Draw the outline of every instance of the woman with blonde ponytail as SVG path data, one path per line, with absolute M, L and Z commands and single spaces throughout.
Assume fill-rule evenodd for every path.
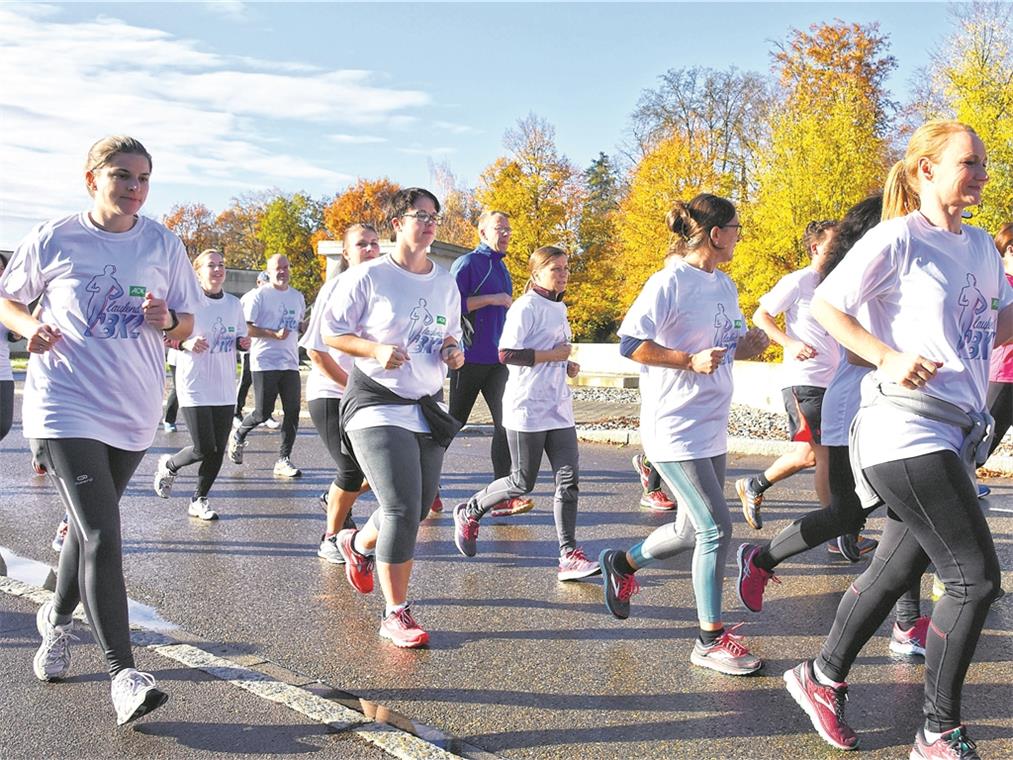
M 501 502 L 525 496 L 533 490 L 544 451 L 552 467 L 556 483 L 553 512 L 559 546 L 558 581 L 572 581 L 598 574 L 598 564 L 588 559 L 575 540 L 579 468 L 577 439 L 570 391 L 566 379 L 577 375 L 580 366 L 570 360 L 572 334 L 567 319 L 567 309 L 562 300 L 569 276 L 567 252 L 551 245 L 536 249 L 529 258 L 530 275 L 522 295 L 509 307 L 499 345 L 499 360 L 509 368 L 503 399 L 503 421 L 513 465 L 510 475 L 498 479 L 454 508 L 455 544 L 464 557 L 476 555 L 479 520 Z
M 1013 338 L 1013 292 L 989 234 L 962 223 L 963 210 L 979 204 L 987 178 L 985 145 L 970 127 L 951 120 L 923 124 L 911 137 L 904 158 L 890 170 L 884 194 L 883 222 L 866 234 L 817 289 L 813 307 L 817 318 L 843 346 L 876 368 L 862 382 L 862 405 L 851 428 L 851 452 L 857 490 L 866 508 L 883 502 L 890 508 L 881 540 L 869 568 L 843 596 L 830 634 L 818 656 L 785 673 L 786 686 L 825 741 L 840 749 L 855 749 L 859 740 L 844 718 L 849 668 L 902 593 L 932 562 L 947 591 L 935 606 L 926 635 L 924 723 L 916 735 L 911 759 L 980 757 L 961 722 L 961 691 L 988 609 L 999 593 L 1000 574 L 992 533 L 978 505 L 973 473 L 987 451 L 990 426 L 985 404 L 991 349 Z

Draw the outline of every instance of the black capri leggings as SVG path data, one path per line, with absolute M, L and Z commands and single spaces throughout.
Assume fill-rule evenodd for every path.
M 989 411 L 995 422 L 995 434 L 990 448 L 989 455 L 994 452 L 1013 423 L 1013 382 L 990 382 L 988 387 L 987 400 Z
M 338 489 L 348 492 L 357 492 L 362 487 L 364 475 L 353 459 L 342 452 L 341 447 L 342 431 L 339 410 L 341 399 L 335 398 L 318 398 L 310 401 L 308 405 L 311 419 L 326 448 L 337 466 L 334 484 Z
M 194 444 L 181 450 L 168 461 L 168 468 L 175 473 L 181 468 L 200 461 L 197 484 L 194 493 L 193 499 L 207 496 L 220 471 L 226 450 L 233 417 L 234 407 L 230 405 L 219 406 L 182 407 L 182 413 Z
M 111 678 L 124 669 L 134 667 L 129 631 L 126 590 L 122 567 L 122 549 L 119 501 L 131 477 L 144 456 L 145 451 L 125 451 L 91 439 L 70 438 L 38 440 L 40 460 L 55 484 L 70 518 L 69 530 L 60 558 L 54 597 L 54 609 L 57 616 L 70 617 L 79 601 L 83 603 L 94 636 L 105 656 Z
M 932 562 L 946 589 L 933 611 L 926 642 L 924 712 L 928 731 L 944 732 L 961 725 L 960 705 L 963 682 L 977 645 L 985 617 L 1000 588 L 1000 569 L 990 530 L 978 502 L 976 488 L 959 457 L 951 451 L 938 451 L 916 457 L 874 465 L 864 470 L 874 488 L 892 510 L 871 564 L 842 597 L 830 635 L 825 642 L 818 663 L 824 674 L 836 680 L 844 680 L 858 653 L 880 625 L 899 596 Z

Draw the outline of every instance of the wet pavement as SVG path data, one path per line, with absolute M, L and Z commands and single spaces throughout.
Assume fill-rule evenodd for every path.
M 527 515 L 482 523 L 477 557 L 464 559 L 453 546 L 451 507 L 488 481 L 488 437 L 460 436 L 448 452 L 442 483 L 446 511 L 428 520 L 420 530 L 411 594 L 417 617 L 433 638 L 426 651 L 399 651 L 376 636 L 383 597 L 359 595 L 348 586 L 342 569 L 314 556 L 323 521 L 316 500 L 331 476 L 327 455 L 305 421 L 292 456 L 306 476 L 291 482 L 271 477 L 279 435 L 265 431 L 252 434 L 244 467 L 226 463 L 210 499 L 223 518 L 207 525 L 185 517 L 192 472 L 182 473 L 168 502 L 155 497 L 150 484 L 157 457 L 188 444 L 187 433 L 159 434 L 123 499 L 124 563 L 129 595 L 177 627 L 165 635 L 314 695 L 410 730 L 459 755 L 516 758 L 783 758 L 835 758 L 782 687 L 781 673 L 819 650 L 843 590 L 861 567 L 830 558 L 823 547 L 783 564 L 761 615 L 743 610 L 734 592 L 734 551 L 725 585 L 726 624 L 742 623 L 748 645 L 767 661 L 759 675 L 738 679 L 689 665 L 696 625 L 688 555 L 643 572 L 629 621 L 617 621 L 604 610 L 600 582 L 559 583 L 555 576 L 556 547 L 547 464 L 534 494 L 537 509 Z M 34 601 L 2 593 L 0 602 L 0 757 L 218 757 L 230 755 L 422 756 L 417 747 L 402 751 L 367 743 L 354 729 L 342 732 L 151 650 L 138 649 L 141 665 L 152 670 L 173 696 L 166 708 L 124 730 L 114 727 L 99 655 L 86 630 L 76 649 L 72 680 L 62 685 L 40 684 L 32 677 L 30 659 L 35 647 Z M 861 735 L 863 758 L 905 758 L 920 720 L 922 665 L 889 656 L 886 623 L 860 656 L 852 673 L 848 718 Z M 639 485 L 628 461 L 633 449 L 582 443 L 579 541 L 591 557 L 605 547 L 627 547 L 672 516 L 638 510 Z M 983 758 L 1013 757 L 1013 593 L 992 606 L 964 694 L 964 715 Z M 55 562 L 49 543 L 61 510 L 47 481 L 33 477 L 18 426 L 0 445 L 0 545 L 32 560 Z M 735 509 L 733 549 L 741 541 L 767 537 L 814 506 L 810 476 L 799 475 L 767 492 L 762 533 L 751 531 Z M 999 551 L 1005 589 L 1013 590 L 1013 480 L 994 479 L 992 496 L 983 502 Z M 765 458 L 731 455 L 726 496 L 738 507 L 731 485 L 738 475 L 764 467 Z M 368 495 L 353 510 L 360 523 L 376 504 Z M 872 519 L 869 532 L 875 537 L 882 518 Z

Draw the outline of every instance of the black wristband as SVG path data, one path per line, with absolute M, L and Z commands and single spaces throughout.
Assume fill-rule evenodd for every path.
M 169 313 L 172 318 L 171 324 L 167 327 L 162 328 L 162 331 L 166 333 L 170 332 L 176 328 L 179 324 L 179 320 L 176 311 L 172 309 L 168 309 Z

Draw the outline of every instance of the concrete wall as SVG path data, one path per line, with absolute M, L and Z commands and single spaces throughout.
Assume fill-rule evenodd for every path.
M 736 361 L 733 365 L 734 389 L 733 402 L 775 412 L 784 412 L 781 394 L 781 364 L 746 361 Z M 640 365 L 620 355 L 617 344 L 592 344 L 580 343 L 573 346 L 572 358 L 581 365 L 581 375 L 591 381 L 584 384 L 635 387 L 637 383 L 629 381 L 638 377 Z M 617 378 L 629 380 L 628 382 L 611 382 Z M 592 382 L 597 377 L 601 382 Z

